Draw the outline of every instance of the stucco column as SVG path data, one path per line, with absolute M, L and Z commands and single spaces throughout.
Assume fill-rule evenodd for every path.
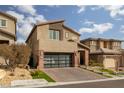
M 79 58 L 78 51 L 75 51 L 74 54 L 74 59 L 73 57 L 74 63 L 74 67 L 78 67 L 79 65 Z
M 84 53 L 85 51 L 84 55 L 85 53 L 84 58 L 85 56 L 85 65 L 88 66 L 89 64 L 89 50 L 85 50 Z
M 38 50 L 37 53 L 37 63 L 38 61 L 37 69 L 43 69 L 44 67 L 44 51 L 42 50 Z

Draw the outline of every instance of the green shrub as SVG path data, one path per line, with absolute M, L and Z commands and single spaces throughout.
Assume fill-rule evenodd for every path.
M 89 65 L 92 66 L 98 66 L 103 67 L 103 63 L 99 63 L 94 60 L 90 60 Z
M 38 70 L 34 72 L 31 72 L 32 78 L 35 79 L 44 79 L 48 81 L 49 82 L 56 82 L 54 80 L 45 73 L 39 70 Z
M 115 72 L 109 69 L 100 69 L 101 72 L 107 72 L 112 75 L 117 75 L 114 73 Z
M 114 78 L 112 76 L 106 75 L 102 75 L 109 78 Z

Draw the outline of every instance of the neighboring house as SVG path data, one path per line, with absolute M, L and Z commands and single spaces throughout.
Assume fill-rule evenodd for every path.
M 80 42 L 88 46 L 89 48 L 90 46 L 90 60 L 91 60 L 95 62 L 103 63 L 103 64 L 105 68 L 109 68 L 116 69 L 116 71 L 119 67 L 123 67 L 124 66 L 122 50 L 121 46 L 122 40 L 111 39 L 97 38 L 89 38 L 87 39 L 81 40 Z
M 18 20 L 14 17 L 6 13 L 2 12 L 0 12 L 0 44 L 11 44 L 15 42 L 16 40 L 16 20 Z
M 32 56 L 31 60 L 29 64 L 31 67 L 31 65 L 40 69 L 44 68 L 67 67 L 75 67 L 80 65 L 81 64 L 88 65 L 89 61 L 89 47 L 85 46 L 85 45 L 80 43 L 80 34 L 75 31 L 69 27 L 68 28 L 65 24 L 64 26 L 64 20 L 57 20 L 53 21 L 50 21 L 41 23 L 34 26 L 31 32 L 26 41 L 27 45 L 28 45 L 31 47 L 32 51 Z
M 0 44 L 9 44 L 7 45 L 13 44 L 16 40 L 16 20 L 18 20 L 14 17 L 6 13 L 2 12 L 0 12 Z M 0 64 L 4 64 L 5 59 L 4 61 L 4 59 L 0 57 Z

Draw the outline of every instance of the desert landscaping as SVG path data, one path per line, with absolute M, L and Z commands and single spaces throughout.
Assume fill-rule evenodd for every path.
M 15 80 L 19 80 L 32 79 L 32 77 L 29 71 L 25 69 L 21 68 L 15 68 L 14 74 L 14 76 L 12 72 L 6 69 L 3 70 L 2 68 L 3 71 L 0 72 L 0 76 L 2 76 L 2 78 L 0 78 L 0 82 L 1 86 L 5 86 L 6 87 L 11 85 L 11 81 Z M 5 73 L 4 75 L 2 74 Z

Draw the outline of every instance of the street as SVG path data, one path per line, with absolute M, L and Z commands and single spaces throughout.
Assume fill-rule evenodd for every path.
M 79 83 L 81 84 L 77 83 L 79 84 L 74 84 L 62 85 L 54 86 L 44 87 L 47 88 L 124 88 L 124 79 L 120 79 L 122 80 L 116 80 L 102 81 L 98 82 L 84 83 Z

